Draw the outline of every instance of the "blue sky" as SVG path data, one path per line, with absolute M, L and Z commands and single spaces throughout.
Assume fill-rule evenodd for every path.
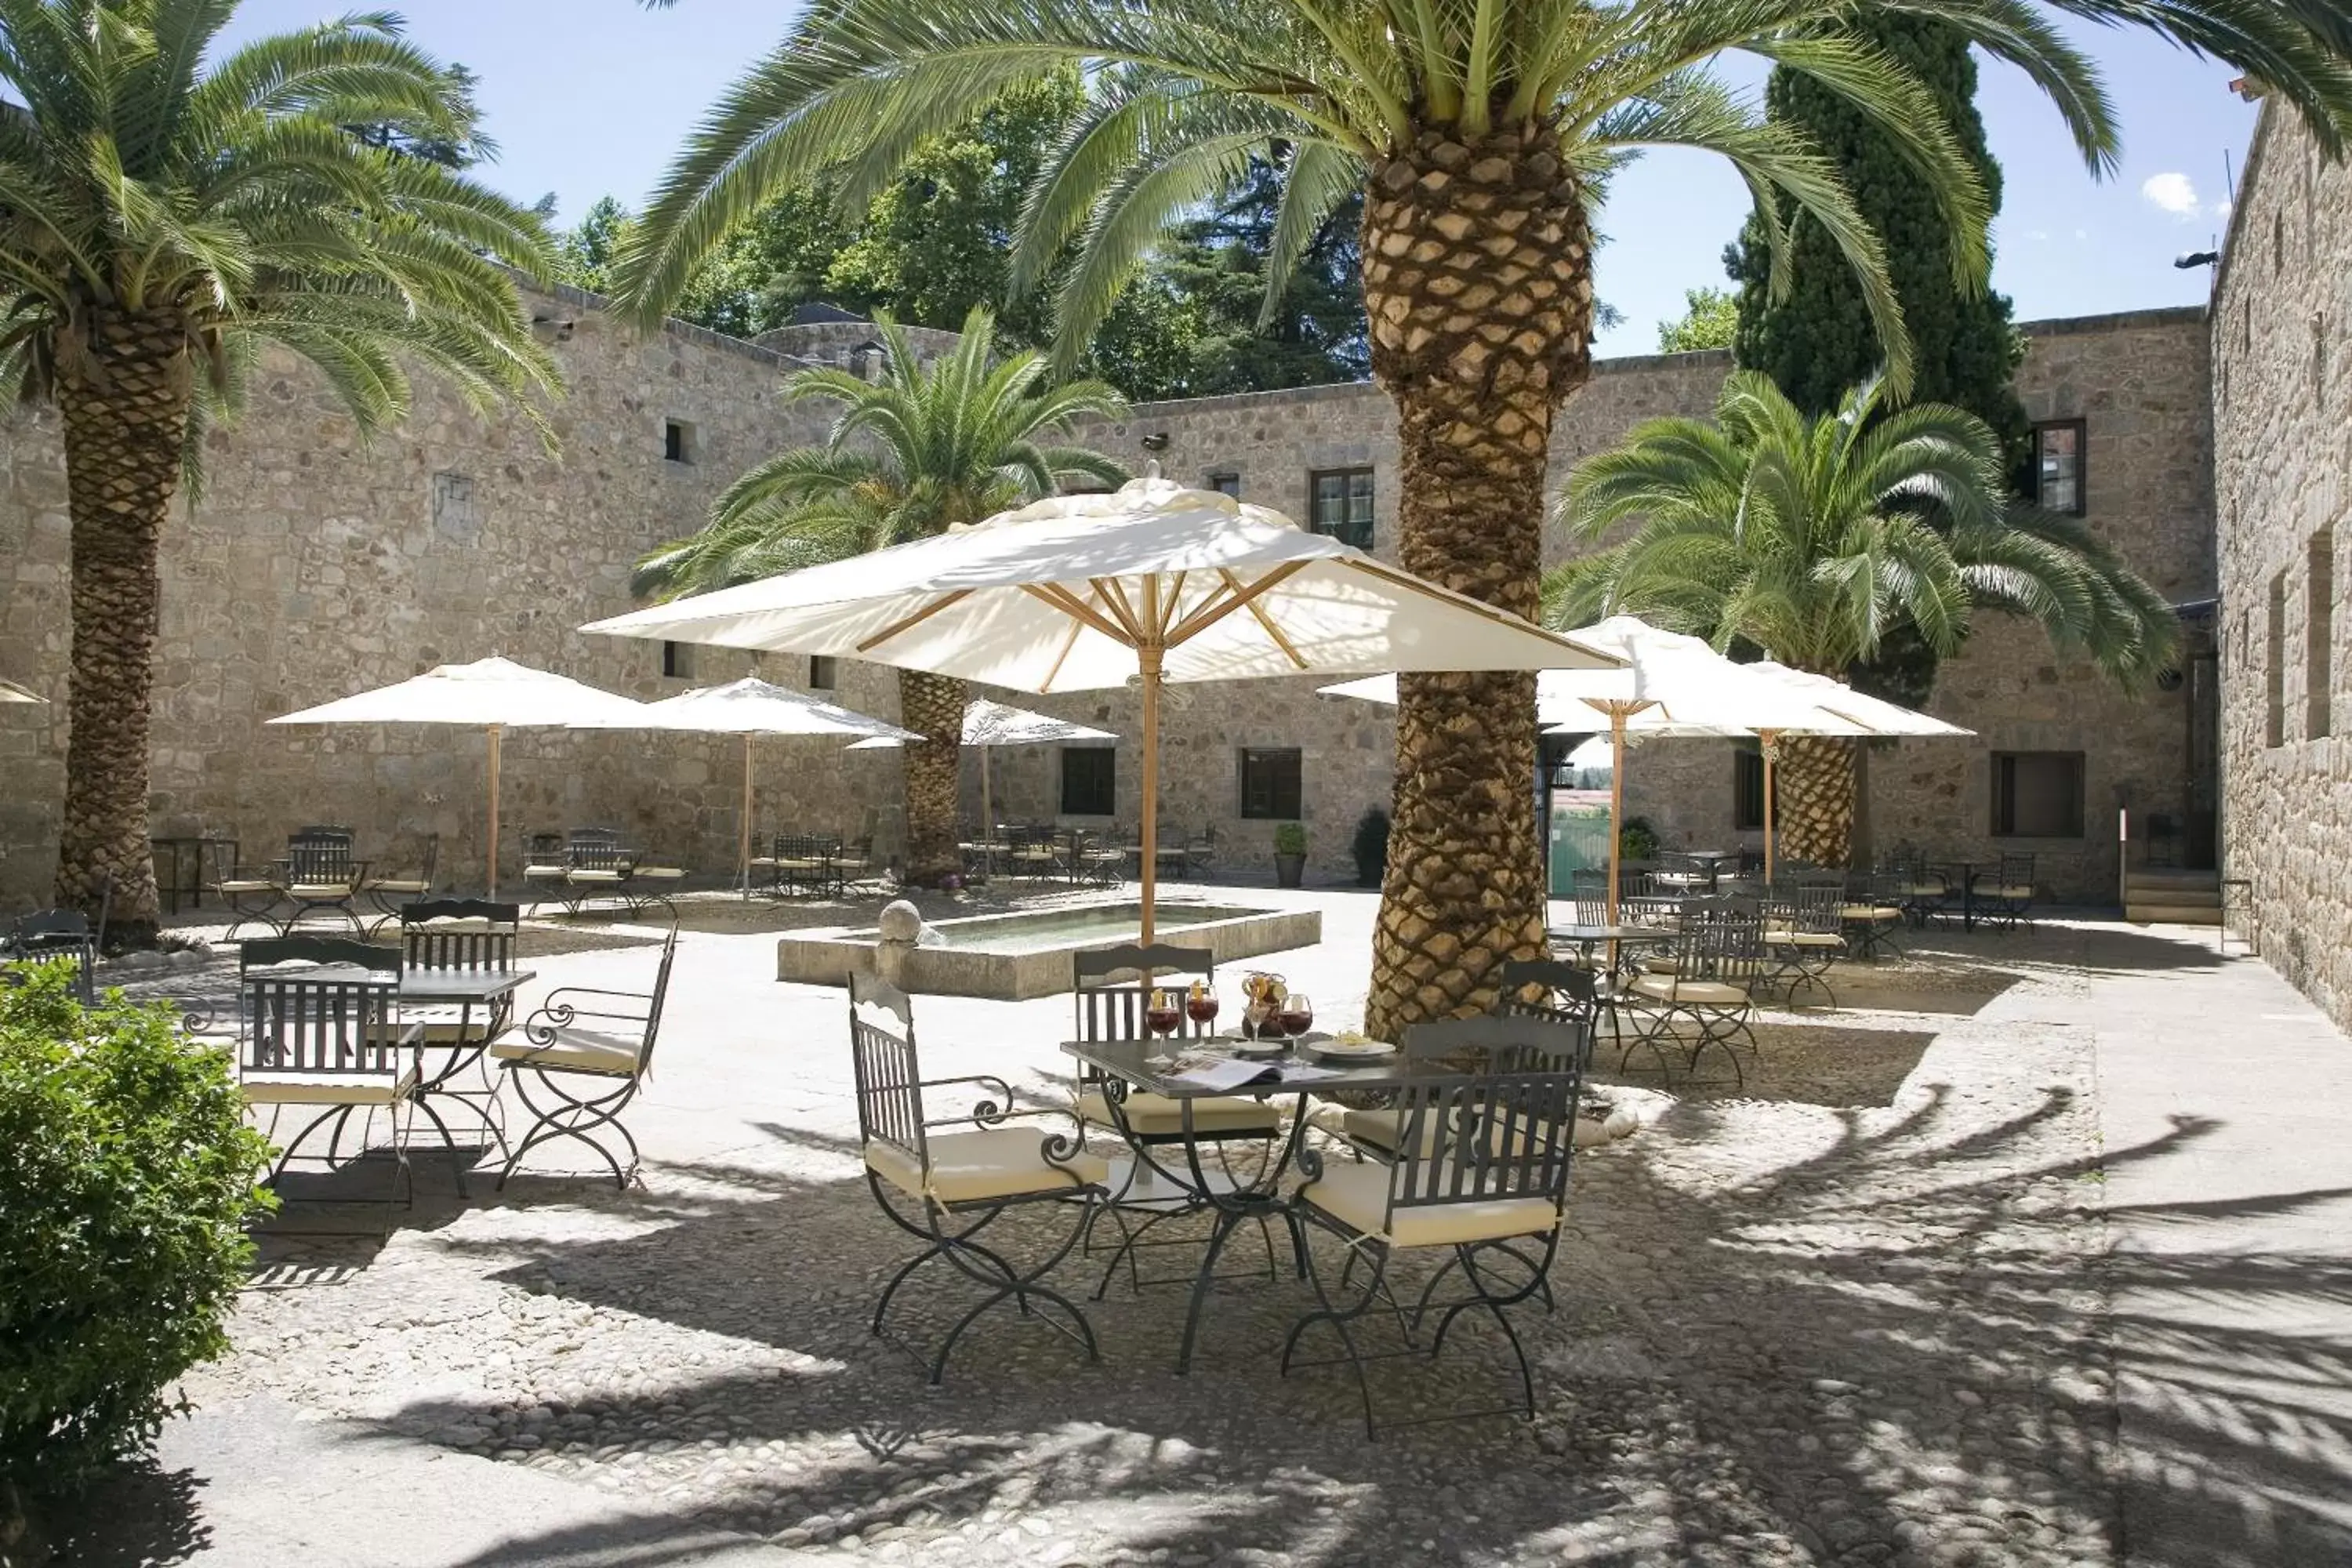
M 1997 239 L 1996 285 L 2013 297 L 2019 320 L 2200 302 L 2208 289 L 2206 270 L 2176 271 L 2176 254 L 2205 247 L 2226 225 L 2225 157 L 2240 166 L 2255 112 L 2225 90 L 2232 71 L 2141 35 L 2071 26 L 2072 36 L 2102 65 L 2126 137 L 2119 174 L 2105 183 L 2092 181 L 2046 103 L 2018 73 L 1988 64 L 1979 103 L 2007 184 Z M 413 39 L 444 58 L 465 62 L 480 75 L 488 130 L 503 148 L 488 178 L 526 202 L 553 191 L 566 223 L 604 193 L 635 205 L 656 180 L 673 149 L 728 82 L 780 36 L 796 7 L 781 0 L 683 0 L 672 10 L 648 13 L 628 0 L 408 0 L 403 7 Z M 1680 313 L 1684 289 L 1722 282 L 1719 255 L 1748 210 L 1744 191 L 1721 163 L 1696 155 L 1656 154 L 1622 177 L 1600 224 L 1612 241 L 1598 256 L 1599 292 L 1628 318 L 1600 342 L 1604 354 L 1649 353 L 1659 320 Z M 310 24 L 340 8 L 318 0 L 247 0 L 236 18 L 239 37 Z

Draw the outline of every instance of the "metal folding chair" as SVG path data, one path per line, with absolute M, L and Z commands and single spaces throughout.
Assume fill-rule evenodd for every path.
M 527 1155 L 541 1144 L 566 1138 L 587 1145 L 609 1164 L 619 1188 L 625 1191 L 641 1161 L 637 1144 L 620 1118 L 649 1074 L 678 941 L 674 930 L 662 947 L 653 988 L 646 994 L 574 986 L 556 988 L 520 1029 L 492 1041 L 488 1053 L 503 1069 L 531 1119 L 521 1138 L 514 1142 L 498 1184 L 501 1190 Z M 615 1135 L 628 1152 L 625 1164 L 607 1139 Z

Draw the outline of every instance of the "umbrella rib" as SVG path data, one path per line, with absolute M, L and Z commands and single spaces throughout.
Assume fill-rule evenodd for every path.
M 1171 630 L 1167 641 L 1171 647 L 1188 640 L 1234 611 L 1252 603 L 1259 596 L 1304 568 L 1309 562 L 1295 561 L 1277 566 L 1246 587 L 1235 587 L 1229 597 L 1207 601 Z
M 1604 653 L 1552 632 L 1530 621 L 1466 594 L 1450 590 L 1391 568 L 1370 557 L 1356 556 L 1340 560 L 1339 564 L 1384 579 L 1433 599 L 1441 599 L 1473 611 L 1518 632 L 1530 632 L 1585 654 L 1610 659 L 1614 666 L 1627 664 L 1628 660 Z
M 1083 623 L 1074 618 L 1070 623 L 1069 632 L 1039 689 L 1041 693 L 1050 691 L 1054 682 L 1084 628 Z
M 1022 584 L 1022 591 L 1081 621 L 1123 645 L 1133 646 L 1136 640 L 1131 632 L 1110 620 L 1059 584 Z
M 1088 582 L 1097 602 L 1126 628 L 1129 638 L 1139 643 L 1145 639 L 1140 621 L 1122 587 L 1116 579 L 1092 578 Z
M 940 596 L 921 609 L 891 624 L 881 631 L 856 645 L 856 652 L 864 654 L 968 597 L 972 590 L 960 589 Z
M 1252 596 L 1243 601 L 1268 637 L 1297 668 L 1304 671 L 1307 667 L 1307 662 L 1284 633 L 1278 627 L 1256 597 Z M 1241 585 L 1230 569 L 1220 569 L 1220 574 L 1225 584 L 1238 595 L 1242 593 Z

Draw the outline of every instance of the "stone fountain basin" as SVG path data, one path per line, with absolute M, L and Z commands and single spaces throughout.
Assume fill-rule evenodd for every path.
M 932 921 L 929 929 L 944 940 L 908 952 L 901 983 L 909 993 L 1021 1001 L 1070 990 L 1073 952 L 1138 940 L 1141 905 L 1132 899 Z M 1313 945 L 1321 942 L 1321 913 L 1312 910 L 1273 910 L 1235 905 L 1161 901 L 1156 910 L 1157 940 L 1170 945 L 1208 949 L 1219 965 L 1273 952 Z M 844 987 L 852 971 L 871 968 L 880 936 L 875 927 L 787 932 L 778 940 L 778 977 L 782 981 Z

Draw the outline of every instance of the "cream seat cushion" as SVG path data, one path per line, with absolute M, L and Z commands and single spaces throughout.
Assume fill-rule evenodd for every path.
M 1635 979 L 1630 987 L 1634 993 L 1648 998 L 1663 1002 L 1707 1005 L 1744 1005 L 1750 1000 L 1748 992 L 1739 986 L 1726 983 L 1697 980 L 1678 980 L 1673 975 L 1645 974 Z
M 567 874 L 568 879 L 573 882 L 604 884 L 616 883 L 623 879 L 625 873 L 617 869 L 599 868 L 571 869 Z
M 908 1151 L 882 1141 L 868 1141 L 864 1151 L 868 1168 L 911 1196 L 950 1205 L 1013 1197 L 1087 1184 L 1107 1185 L 1108 1163 L 1090 1152 L 1079 1151 L 1061 1167 L 1047 1163 L 1042 1150 L 1051 1132 L 1034 1126 L 992 1128 L 929 1137 L 930 1169 L 928 1187 L 919 1162 Z
M 423 879 L 378 878 L 369 879 L 364 885 L 370 891 L 423 893 L 429 890 L 430 884 Z
M 1297 1196 L 1360 1232 L 1381 1237 L 1395 1247 L 1457 1245 L 1549 1232 L 1560 1223 L 1560 1211 L 1550 1200 L 1538 1196 L 1502 1197 L 1404 1208 L 1397 1213 L 1391 1228 L 1387 1210 L 1392 1168 L 1381 1164 L 1327 1163 L 1323 1178 L 1302 1186 Z
M 1270 1135 L 1279 1127 L 1279 1111 L 1271 1104 L 1244 1097 L 1205 1097 L 1192 1100 L 1192 1128 L 1195 1132 L 1261 1132 Z M 1122 1103 L 1128 1127 L 1139 1136 L 1183 1136 L 1183 1113 L 1176 1099 L 1147 1092 L 1130 1093 Z M 1100 1089 L 1087 1089 L 1078 1096 L 1075 1109 L 1082 1121 L 1106 1128 L 1117 1125 Z
M 260 879 L 235 879 L 217 882 L 213 885 L 215 892 L 223 895 L 238 894 L 276 889 L 276 882 Z
M 1894 906 L 1864 904 L 1849 904 L 1841 907 L 1839 913 L 1842 920 L 1852 921 L 1870 921 L 1889 922 L 1900 920 L 1903 912 Z
M 522 875 L 530 879 L 561 879 L 566 876 L 569 868 L 560 864 L 537 863 L 525 865 Z
M 398 1074 L 353 1072 L 299 1072 L 248 1068 L 240 1074 L 239 1086 L 247 1100 L 252 1103 L 371 1106 L 392 1105 L 415 1089 L 418 1078 L 412 1065 Z
M 2004 885 L 1990 890 L 1991 894 L 2003 900 L 2031 900 L 2034 895 L 2034 889 L 2030 885 Z M 1980 897 L 1988 891 L 1979 888 L 1977 891 Z
M 491 1044 L 488 1054 L 499 1059 L 526 1065 L 619 1077 L 625 1077 L 636 1070 L 642 1043 L 640 1038 L 608 1032 L 565 1026 L 553 1029 L 551 1042 L 541 1045 L 520 1031 L 511 1032 Z
M 350 882 L 295 882 L 288 885 L 287 891 L 296 899 L 337 899 L 350 897 L 356 889 L 356 885 Z
M 1764 931 L 1765 941 L 1779 945 L 1816 948 L 1843 948 L 1845 939 L 1835 933 L 1774 929 Z
M 632 874 L 638 879 L 667 880 L 682 879 L 687 873 L 682 868 L 646 866 L 636 868 Z

